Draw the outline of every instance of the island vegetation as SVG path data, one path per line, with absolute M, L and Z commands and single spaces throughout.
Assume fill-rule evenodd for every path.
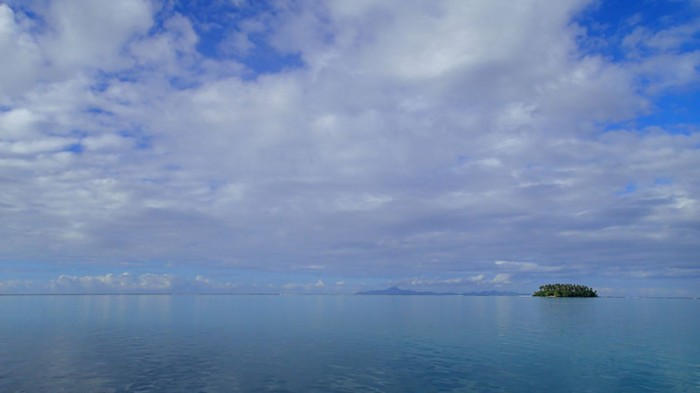
M 533 296 L 546 297 L 596 297 L 598 296 L 595 290 L 586 286 L 575 284 L 547 284 L 539 287 L 539 290 L 532 294 Z

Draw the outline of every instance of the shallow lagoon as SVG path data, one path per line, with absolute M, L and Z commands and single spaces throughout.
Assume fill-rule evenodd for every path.
M 93 295 L 89 296 L 0 296 L 0 391 L 5 392 L 513 392 L 555 391 L 578 392 L 700 392 L 700 301 L 688 299 L 561 299 L 518 297 L 404 296 L 220 296 Z

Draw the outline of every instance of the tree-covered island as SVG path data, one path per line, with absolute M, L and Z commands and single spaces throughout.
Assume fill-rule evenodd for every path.
M 539 287 L 539 290 L 532 294 L 533 296 L 546 297 L 598 297 L 596 291 L 591 288 L 582 285 L 574 284 L 547 284 Z

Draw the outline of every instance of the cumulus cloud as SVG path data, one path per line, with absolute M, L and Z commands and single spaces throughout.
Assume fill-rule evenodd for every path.
M 498 286 L 498 285 L 507 284 L 511 282 L 511 275 L 506 273 L 499 273 L 494 276 L 494 277 L 490 282 Z
M 282 293 L 323 293 L 327 292 L 329 288 L 322 279 L 318 279 L 316 282 L 300 283 L 298 282 L 286 283 L 281 286 Z M 333 285 L 337 288 L 342 286 L 345 284 L 342 282 L 338 282 Z
M 174 276 L 170 275 L 163 275 L 147 274 L 136 276 L 129 273 L 115 274 L 110 273 L 103 276 L 77 276 L 61 275 L 56 279 L 51 281 L 51 289 L 57 292 L 88 292 L 93 293 L 119 291 L 127 292 L 152 291 L 164 291 L 171 290 L 173 285 Z
M 322 270 L 337 282 L 384 276 L 396 281 L 412 277 L 431 285 L 529 285 L 537 277 L 598 277 L 602 282 L 618 272 L 645 272 L 670 279 L 667 268 L 687 277 L 697 268 L 700 181 L 694 170 L 700 163 L 698 126 L 674 123 L 640 124 L 637 120 L 657 110 L 655 100 L 678 89 L 693 89 L 698 80 L 697 17 L 672 26 L 638 25 L 608 40 L 623 54 L 615 57 L 589 50 L 591 35 L 576 17 L 597 4 L 584 0 L 509 2 L 447 1 L 377 1 L 278 3 L 256 8 L 245 2 L 212 4 L 206 25 L 195 7 L 178 12 L 159 2 L 133 0 L 122 2 L 10 2 L 0 5 L 0 179 L 3 191 L 0 195 L 0 257 L 2 261 L 41 261 L 49 266 L 76 266 L 53 284 L 91 288 L 176 286 L 179 268 L 253 270 L 277 276 L 300 270 Z M 173 270 L 173 277 L 102 276 L 89 279 L 79 273 L 80 266 L 96 264 L 112 270 L 126 263 Z M 324 281 L 288 279 L 300 290 Z
M 497 266 L 511 270 L 521 271 L 526 272 L 554 272 L 562 270 L 563 266 L 542 266 L 536 263 L 531 262 L 527 262 L 505 261 L 499 260 L 494 262 Z
M 152 11 L 148 2 L 140 0 L 128 0 L 119 2 L 101 1 L 86 3 L 70 0 L 50 2 L 48 7 L 42 10 L 49 33 L 42 36 L 41 40 L 48 58 L 57 69 L 69 69 L 75 67 L 84 67 L 109 71 L 129 66 L 121 54 L 124 45 L 133 38 L 143 35 L 152 25 Z
M 182 293 L 229 293 L 236 292 L 238 285 L 230 282 L 223 282 L 198 275 L 193 278 L 187 278 L 171 274 L 158 274 L 154 273 L 136 274 L 126 272 L 118 274 L 110 273 L 103 275 L 60 275 L 55 278 L 47 280 L 14 280 L 0 281 L 0 293 L 69 294 L 122 294 L 155 293 L 163 294 Z
M 30 27 L 28 21 L 15 14 L 12 8 L 6 4 L 0 4 L 0 53 L 5 54 L 0 61 L 3 71 L 0 77 L 0 90 L 6 94 L 21 91 L 34 83 L 33 78 L 39 67 L 41 59 L 40 49 L 29 32 Z
M 439 278 L 425 278 L 421 277 L 412 279 L 406 283 L 413 286 L 458 286 L 466 284 L 474 284 L 483 283 L 485 276 L 483 273 L 478 275 L 463 277 Z

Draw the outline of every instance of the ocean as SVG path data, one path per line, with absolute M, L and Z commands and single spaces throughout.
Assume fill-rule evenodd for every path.
M 0 296 L 0 392 L 507 392 L 700 392 L 700 300 L 623 298 L 565 299 L 520 297 L 407 296 L 92 295 L 60 296 Z

